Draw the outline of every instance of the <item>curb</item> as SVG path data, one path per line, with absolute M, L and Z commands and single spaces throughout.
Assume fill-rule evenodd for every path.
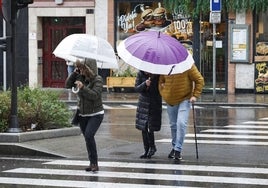
M 62 137 L 81 135 L 81 132 L 79 127 L 69 127 L 71 128 L 54 129 L 50 130 L 34 131 L 30 132 L 14 133 L 0 133 L 0 154 L 9 156 L 10 155 L 34 156 L 37 157 L 41 156 L 44 157 L 66 157 L 59 154 L 48 151 L 40 150 L 39 148 L 35 148 L 30 146 L 26 146 L 21 143 L 29 141 L 46 139 Z
M 72 127 L 68 128 L 56 129 L 46 130 L 34 131 L 30 132 L 12 133 L 0 133 L 0 143 L 17 143 L 29 141 L 34 140 L 46 139 L 58 137 L 72 136 L 79 135 L 81 134 L 80 129 L 79 127 Z

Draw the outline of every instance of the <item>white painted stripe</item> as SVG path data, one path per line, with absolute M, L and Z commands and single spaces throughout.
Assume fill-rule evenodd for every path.
M 215 144 L 232 145 L 245 145 L 262 146 L 268 146 L 268 142 L 264 142 L 260 141 L 259 142 L 247 141 L 227 141 L 211 140 L 198 140 L 197 142 L 201 144 Z M 195 141 L 193 140 L 185 140 L 185 143 L 195 143 Z
M 154 185 L 131 184 L 123 183 L 112 183 L 102 182 L 82 181 L 62 180 L 43 179 L 23 178 L 18 178 L 0 177 L 0 184 L 24 185 L 36 185 L 58 187 L 63 187 L 82 188 L 88 187 L 101 188 L 127 188 L 125 187 L 132 188 L 153 188 L 157 187 L 166 188 L 174 188 L 174 186 Z
M 242 139 L 260 139 L 265 140 L 263 139 L 268 139 L 268 136 L 256 135 L 244 135 L 228 134 L 229 135 L 223 134 L 196 134 L 197 138 L 225 138 Z M 188 137 L 190 138 L 196 136 L 193 134 L 188 134 L 187 133 L 186 138 Z
M 264 124 L 268 125 L 268 121 L 246 121 L 248 122 L 243 122 L 243 124 Z
M 201 171 L 212 172 L 217 172 L 238 173 L 259 174 L 268 174 L 268 168 L 258 168 L 252 167 L 254 168 L 246 167 L 240 167 L 234 166 L 236 167 L 228 166 L 223 166 L 201 165 L 186 165 L 178 164 L 180 165 L 168 164 L 143 163 L 123 162 L 109 162 L 99 161 L 99 166 L 107 167 L 128 168 L 156 169 L 177 170 Z M 43 164 L 55 165 L 59 165 L 80 166 L 88 166 L 88 161 L 78 160 L 54 160 L 56 161 L 52 161 L 44 163 Z
M 113 109 L 113 107 L 103 104 L 104 109 Z
M 198 106 L 194 106 L 195 109 L 204 109 L 204 107 Z M 167 109 L 167 105 L 162 105 L 162 109 Z M 191 108 L 192 108 L 192 107 L 191 106 Z
M 69 106 L 69 109 L 72 110 L 76 110 L 77 108 L 77 106 Z
M 255 145 L 262 146 L 268 146 L 268 142 L 258 141 L 260 142 L 244 141 L 228 141 L 212 140 L 202 140 L 198 139 L 197 142 L 197 143 L 202 144 L 215 144 L 232 145 L 253 145 L 257 146 Z M 156 142 L 163 143 L 170 143 L 171 141 L 171 139 L 158 139 L 160 140 L 156 140 Z M 191 144 L 196 142 L 194 141 L 196 140 L 189 140 L 187 139 L 183 142 Z
M 5 172 L 16 173 L 39 174 L 59 175 L 84 176 L 108 177 L 114 178 L 118 178 L 141 179 L 158 180 L 175 181 L 173 180 L 180 181 L 205 182 L 216 183 L 225 183 L 238 184 L 263 185 L 268 185 L 268 179 L 254 178 L 229 177 L 213 176 L 204 176 L 190 175 L 162 174 L 140 173 L 118 172 L 114 172 L 100 171 L 96 173 L 90 173 L 79 170 L 56 169 L 47 169 L 27 168 L 17 168 L 19 169 L 9 170 Z
M 132 106 L 131 108 L 131 105 L 127 106 L 129 105 L 124 106 L 126 105 L 114 106 L 110 106 L 106 105 L 105 107 L 104 105 L 104 109 L 109 110 L 126 110 L 124 109 L 129 110 L 136 109 L 136 107 Z
M 268 117 L 263 117 L 265 118 L 260 118 L 260 120 L 268 120 Z
M 121 105 L 121 106 L 133 109 L 136 109 L 138 107 L 135 105 Z
M 260 130 L 237 130 L 221 129 L 206 129 L 208 130 L 204 130 L 200 132 L 210 132 L 217 133 L 215 132 L 222 133 L 241 133 L 254 134 L 258 133 L 259 134 L 268 134 L 268 131 Z
M 198 106 L 195 105 L 194 108 L 197 109 L 204 109 L 204 107 Z M 191 107 L 192 109 L 192 106 Z
M 52 161 L 56 159 L 42 158 L 44 159 L 40 158 L 30 158 L 24 157 L 26 158 L 22 157 L 24 158 L 12 157 L 0 157 L 0 160 L 12 160 L 27 161 L 39 161 L 43 162 Z
M 240 109 L 240 108 L 247 109 L 254 109 L 259 108 L 257 109 L 261 108 L 265 108 L 267 107 L 259 106 L 218 106 L 221 108 L 225 108 Z
M 119 106 L 111 106 L 104 104 L 103 105 L 104 109 L 136 109 L 137 107 L 136 105 L 124 104 L 123 104 Z M 196 106 L 195 105 L 195 109 L 204 109 L 204 107 Z M 163 110 L 164 109 L 167 109 L 167 106 L 166 105 L 162 105 Z M 71 109 L 75 109 L 77 108 L 76 106 L 72 106 Z
M 251 124 L 247 125 L 231 125 L 225 126 L 223 127 L 234 128 L 239 128 L 254 129 L 268 129 L 268 126 L 253 125 L 249 125 Z

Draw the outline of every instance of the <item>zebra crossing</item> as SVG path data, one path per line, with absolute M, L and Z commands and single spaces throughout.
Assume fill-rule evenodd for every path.
M 220 127 L 212 128 L 210 128 L 200 131 L 200 133 L 196 134 L 198 141 L 198 143 L 205 144 L 222 144 L 227 145 L 225 144 L 232 145 L 247 145 L 264 146 L 268 146 L 268 117 L 264 117 L 266 118 L 261 118 L 257 121 L 246 121 L 240 124 L 234 125 L 233 124 Z M 196 141 L 193 139 L 195 135 L 191 133 L 190 133 L 186 135 L 185 143 L 193 143 Z M 157 140 L 157 142 L 169 142 L 172 140 L 168 139 L 159 139 L 161 140 Z
M 25 186 L 74 187 L 72 188 L 87 187 L 127 188 L 150 188 L 161 187 L 165 188 L 182 187 L 255 187 L 268 187 L 268 181 L 267 177 L 268 173 L 268 168 L 244 166 L 228 166 L 210 165 L 188 164 L 155 163 L 143 162 L 99 161 L 100 171 L 94 173 L 85 171 L 82 169 L 88 165 L 88 161 L 84 160 L 57 159 L 40 162 L 41 164 L 36 167 L 22 167 L 6 169 L 0 173 L 0 186 L 9 187 L 6 185 L 16 185 L 16 187 Z
M 177 187 L 187 188 L 194 187 L 241 187 L 245 188 L 258 187 L 268 187 L 268 167 L 266 162 L 264 165 L 256 165 L 235 163 L 227 164 L 218 163 L 213 164 L 209 163 L 185 161 L 181 164 L 174 164 L 174 162 L 168 159 L 159 161 L 155 160 L 137 160 L 133 161 L 116 159 L 116 161 L 99 160 L 100 171 L 95 173 L 89 172 L 85 172 L 84 169 L 88 164 L 88 160 L 62 159 L 45 159 L 40 161 L 34 165 L 29 165 L 26 160 L 18 166 L 14 165 L 0 171 L 0 187 L 24 187 L 68 187 L 77 188 L 81 187 L 120 188 L 149 188 L 164 187 L 162 188 Z M 247 121 L 237 124 L 229 124 L 225 126 L 212 126 L 200 131 L 197 135 L 198 143 L 207 144 L 231 145 L 268 146 L 268 117 L 261 118 L 256 121 Z M 104 109 L 136 109 L 136 105 L 125 104 L 114 106 L 105 104 Z M 187 133 L 185 143 L 194 143 L 195 141 L 193 133 Z M 158 142 L 166 142 L 170 143 L 169 135 L 162 137 L 167 139 L 155 140 Z M 167 107 L 163 106 L 164 110 Z

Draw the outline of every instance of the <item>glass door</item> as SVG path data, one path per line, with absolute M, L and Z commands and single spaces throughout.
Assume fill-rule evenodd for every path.
M 208 18 L 206 19 L 204 18 L 200 23 L 200 60 L 200 70 L 205 80 L 205 84 L 204 91 L 210 92 L 213 88 L 213 24 L 209 23 Z M 226 92 L 227 84 L 227 74 L 226 76 L 227 70 L 227 55 L 226 50 L 228 47 L 226 41 L 226 23 L 222 21 L 220 24 L 216 24 L 216 59 L 215 63 L 216 69 L 216 91 Z

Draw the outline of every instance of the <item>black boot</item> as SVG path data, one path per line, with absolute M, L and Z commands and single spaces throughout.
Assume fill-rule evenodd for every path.
M 155 146 L 153 146 L 149 148 L 149 152 L 148 153 L 147 158 L 151 158 L 155 153 L 157 150 Z
M 145 150 L 144 154 L 141 155 L 140 158 L 147 158 L 149 150 L 149 148 L 145 148 Z
M 147 157 L 150 158 L 154 155 L 157 150 L 155 145 L 154 132 L 148 132 L 148 140 L 149 144 L 150 148 L 149 146 L 149 151 Z
M 146 131 L 142 131 L 142 135 L 144 148 L 145 151 L 143 155 L 140 156 L 140 158 L 147 158 L 147 157 L 149 150 L 148 134 L 148 132 Z

